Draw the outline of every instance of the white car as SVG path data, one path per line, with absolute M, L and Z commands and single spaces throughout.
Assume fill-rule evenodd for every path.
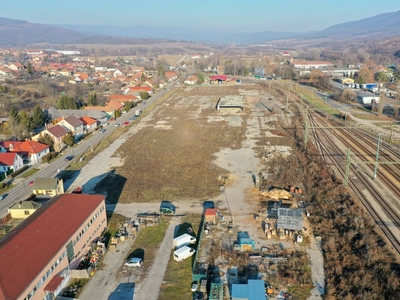
M 0 195 L 0 201 L 4 199 L 4 195 Z
M 140 258 L 136 258 L 134 257 L 129 259 L 125 262 L 124 266 L 131 267 L 141 267 L 142 263 L 143 265 L 143 260 Z

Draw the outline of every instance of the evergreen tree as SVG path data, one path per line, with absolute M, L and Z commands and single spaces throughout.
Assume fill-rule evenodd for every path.
M 20 120 L 18 109 L 15 107 L 11 107 L 9 112 L 10 116 L 13 120 L 14 125 L 15 125 L 19 124 Z
M 98 104 L 98 100 L 97 95 L 94 91 L 94 93 L 90 93 L 88 96 L 88 105 L 91 106 L 97 106 Z
M 75 109 L 79 108 L 77 106 L 76 100 L 75 102 L 74 98 L 64 95 L 62 95 L 59 99 L 57 103 L 57 108 L 60 109 Z
M 37 105 L 34 110 L 33 113 L 32 118 L 34 127 L 38 127 L 44 125 L 45 121 L 45 115 L 43 111 L 39 105 Z

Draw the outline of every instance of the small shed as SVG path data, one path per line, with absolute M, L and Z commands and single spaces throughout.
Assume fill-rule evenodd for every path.
M 263 280 L 248 280 L 248 284 L 232 284 L 232 300 L 266 300 L 265 289 L 265 285 Z
M 238 240 L 239 250 L 244 251 L 251 251 L 255 249 L 255 243 L 253 239 L 251 239 L 247 231 L 242 231 L 244 232 L 238 232 Z
M 205 222 L 214 223 L 214 224 L 216 223 L 217 209 L 213 208 L 207 208 L 205 211 L 204 215 L 205 219 Z

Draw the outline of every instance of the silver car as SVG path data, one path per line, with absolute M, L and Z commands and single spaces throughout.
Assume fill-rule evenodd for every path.
M 136 258 L 134 257 L 129 259 L 125 262 L 124 266 L 131 267 L 141 267 L 141 266 L 143 262 L 144 261 L 140 258 Z

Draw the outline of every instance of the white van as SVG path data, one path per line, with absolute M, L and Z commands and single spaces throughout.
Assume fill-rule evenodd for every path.
M 195 252 L 195 250 L 194 249 L 187 246 L 184 246 L 174 251 L 174 260 L 180 262 L 186 259 L 187 258 L 192 256 Z
M 173 248 L 176 249 L 177 249 L 183 246 L 187 246 L 191 244 L 195 244 L 196 242 L 196 238 L 186 233 L 178 237 L 176 237 L 173 241 Z

